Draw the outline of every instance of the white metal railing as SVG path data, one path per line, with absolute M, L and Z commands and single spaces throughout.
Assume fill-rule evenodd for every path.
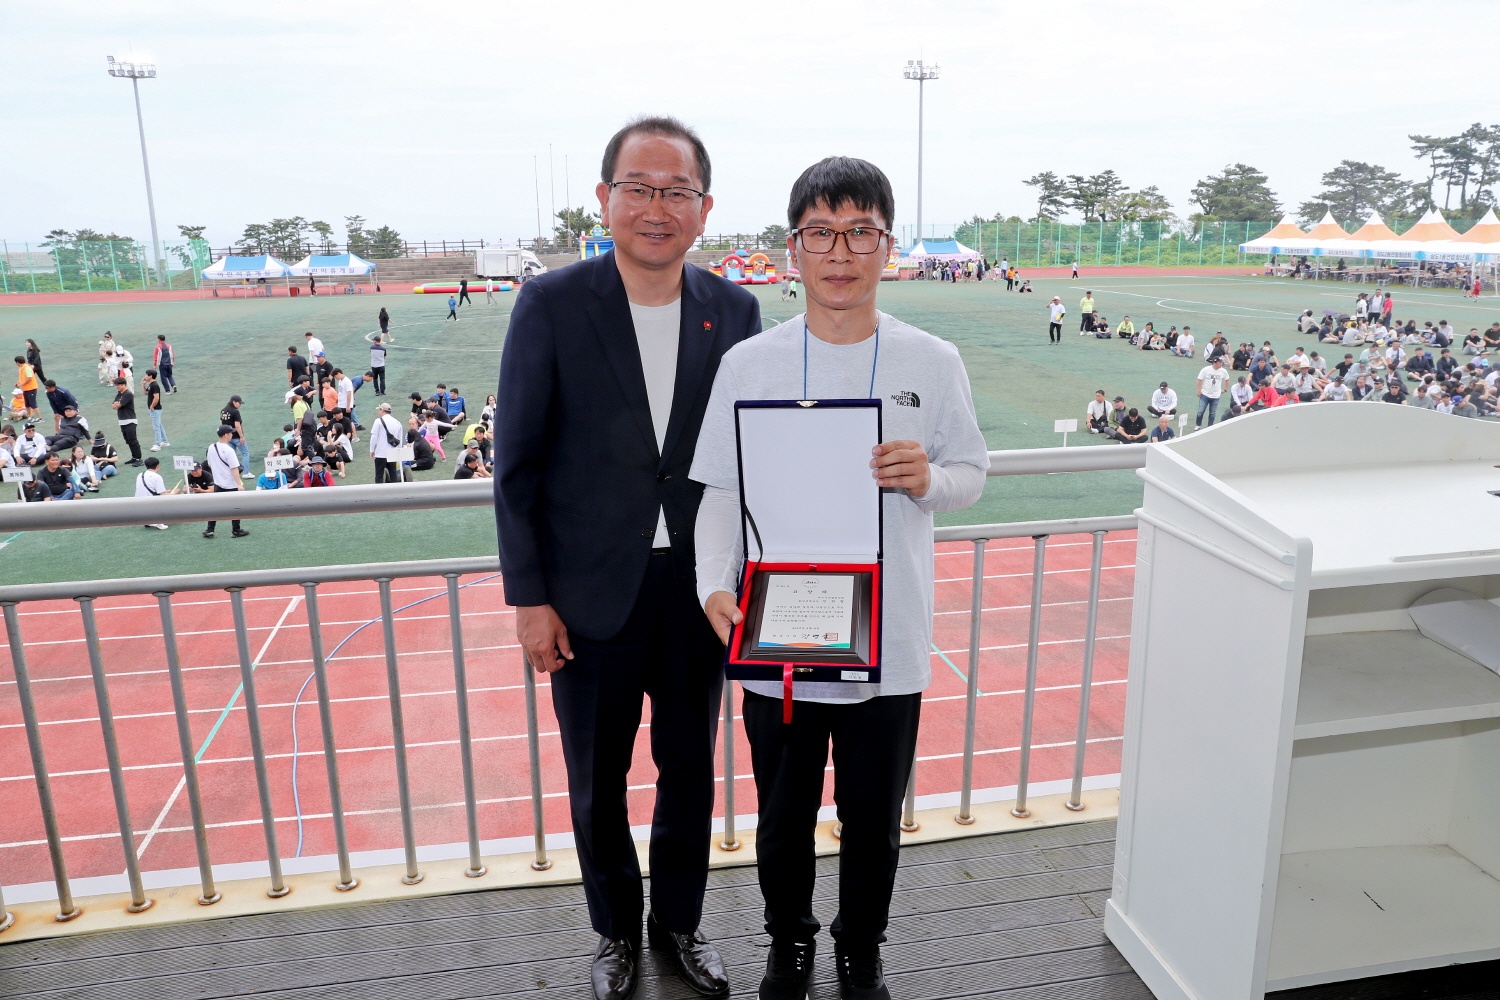
M 143 884 L 93 601 L 100 597 L 149 594 L 155 598 L 161 627 L 200 883 L 200 902 L 207 906 L 218 900 L 173 613 L 173 595 L 220 590 L 228 592 L 269 872 L 268 896 L 279 897 L 289 891 L 282 873 L 243 597 L 246 588 L 293 585 L 303 590 L 339 873 L 338 890 L 351 890 L 360 883 L 351 864 L 318 604 L 318 586 L 339 581 L 373 580 L 378 587 L 406 884 L 421 882 L 409 781 L 391 583 L 397 578 L 442 577 L 446 582 L 468 853 L 467 876 L 483 876 L 469 719 L 469 695 L 459 603 L 460 575 L 499 573 L 495 556 L 139 578 L 0 586 L 0 599 L 58 905 L 57 920 L 70 920 L 77 915 L 32 684 L 18 605 L 29 601 L 74 600 L 79 608 L 130 892 L 130 913 L 151 906 Z M 1027 662 L 1015 816 L 1026 816 L 1047 539 L 1060 534 L 1091 534 L 1092 546 L 1082 680 L 1068 808 L 1080 810 L 1105 534 L 1136 527 L 1133 515 L 938 528 L 935 539 L 973 543 L 972 586 L 962 777 L 956 823 L 970 824 L 980 658 L 980 624 L 986 545 L 989 540 L 1028 537 L 1034 540 Z M 489 504 L 491 484 L 462 481 L 160 498 L 0 506 L 0 531 L 337 513 Z M 1147 446 L 1097 447 L 991 453 L 991 476 L 1141 467 Z M 535 869 L 548 869 L 535 676 L 523 665 Z M 735 849 L 734 686 L 726 684 L 723 710 L 724 850 Z M 915 767 L 902 826 L 915 830 Z M 0 931 L 12 922 L 0 895 Z

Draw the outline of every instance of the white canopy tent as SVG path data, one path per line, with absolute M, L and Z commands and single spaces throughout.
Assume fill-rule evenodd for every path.
M 291 271 L 286 265 L 270 255 L 242 256 L 229 255 L 222 258 L 203 270 L 200 277 L 210 280 L 256 280 L 264 278 L 282 278 L 290 275 Z
M 930 260 L 945 261 L 976 260 L 982 257 L 979 253 L 955 240 L 938 241 L 934 240 L 924 240 L 901 252 L 900 256 L 905 259 L 926 261 Z
M 290 273 L 295 276 L 329 276 L 368 275 L 376 269 L 376 264 L 351 253 L 332 255 L 310 255 L 290 266 Z
M 1397 236 L 1375 214 L 1353 235 L 1344 232 L 1327 212 L 1321 223 L 1306 234 L 1297 237 L 1294 226 L 1287 232 L 1290 219 L 1258 239 L 1241 245 L 1241 253 L 1282 254 L 1293 256 L 1323 256 L 1464 263 L 1500 261 L 1500 220 L 1491 212 L 1467 234 L 1460 236 L 1435 209 L 1425 214 L 1412 228 Z

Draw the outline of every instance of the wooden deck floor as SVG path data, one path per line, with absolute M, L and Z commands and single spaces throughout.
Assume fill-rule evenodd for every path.
M 223 918 L 161 928 L 121 931 L 0 946 L 0 997 L 30 1000 L 169 1000 L 251 996 L 279 1000 L 452 1000 L 500 996 L 537 1000 L 587 999 L 587 968 L 595 942 L 578 885 L 478 892 L 272 915 Z M 1102 935 L 1101 918 L 1110 880 L 1114 823 L 1097 822 L 915 846 L 904 851 L 885 957 L 893 995 L 910 1000 L 1001 997 L 1009 1000 L 1149 1000 L 1151 994 Z M 703 927 L 729 960 L 735 997 L 754 997 L 765 955 L 759 896 L 752 867 L 711 872 Z M 1476 965 L 1442 989 L 1438 980 L 1452 970 L 1400 984 L 1397 978 L 1280 994 L 1284 1000 L 1418 997 L 1491 998 L 1500 973 L 1490 964 L 1487 978 Z M 649 956 L 639 1000 L 686 1000 L 694 995 Z M 821 859 L 818 917 L 832 919 L 835 858 Z M 814 1000 L 837 998 L 829 961 L 820 965 Z M 825 932 L 819 954 L 832 954 Z

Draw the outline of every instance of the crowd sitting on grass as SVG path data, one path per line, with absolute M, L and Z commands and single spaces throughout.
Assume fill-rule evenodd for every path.
M 1285 357 L 1278 356 L 1270 341 L 1232 346 L 1220 330 L 1195 354 L 1196 345 L 1190 326 L 1158 332 L 1150 320 L 1137 329 L 1127 315 L 1112 333 L 1088 294 L 1081 306 L 1085 311 L 1080 334 L 1093 333 L 1101 339 L 1124 339 L 1143 350 L 1161 350 L 1203 365 L 1194 375 L 1193 395 L 1197 397 L 1194 428 L 1262 409 L 1307 402 L 1366 401 L 1408 405 L 1466 417 L 1500 416 L 1500 364 L 1491 364 L 1490 353 L 1500 349 L 1500 320 L 1483 331 L 1474 326 L 1461 340 L 1446 320 L 1418 322 L 1393 318 L 1394 300 L 1390 292 L 1380 295 L 1359 294 L 1351 314 L 1326 311 L 1321 319 L 1308 309 L 1295 319 L 1295 331 L 1320 343 L 1352 349 L 1324 354 L 1298 345 Z M 1111 400 L 1099 389 L 1084 410 L 1088 431 L 1125 443 L 1164 441 L 1175 436 L 1170 422 L 1179 411 L 1178 396 L 1167 381 L 1162 381 L 1145 409 L 1130 406 L 1122 395 Z M 1148 414 L 1157 422 L 1148 430 Z
M 162 398 L 177 391 L 174 353 L 164 334 L 160 336 L 138 390 L 131 369 L 133 356 L 107 332 L 99 343 L 98 377 L 115 392 L 110 408 L 129 457 L 124 459 L 99 428 L 91 427 L 74 392 L 43 376 L 40 348 L 28 340 L 25 354 L 16 356 L 17 382 L 5 423 L 0 421 L 0 469 L 26 467 L 30 478 L 17 483 L 18 499 L 25 502 L 67 501 L 98 493 L 105 480 L 136 467 L 135 496 L 220 492 L 242 488 L 269 489 L 327 487 L 347 478 L 367 456 L 375 468 L 375 482 L 410 481 L 412 473 L 432 470 L 440 459 L 452 461 L 454 479 L 485 478 L 493 472 L 490 427 L 496 403 L 492 394 L 475 414 L 457 387 L 439 382 L 432 394 L 412 393 L 410 412 L 397 419 L 389 402 L 377 402 L 378 417 L 372 423 L 380 437 L 364 449 L 357 447 L 366 428 L 358 416 L 356 393 L 373 384 L 376 398 L 385 396 L 385 348 L 379 335 L 371 339 L 369 365 L 357 376 L 332 363 L 317 336 L 306 333 L 306 355 L 293 345 L 286 354 L 288 421 L 266 451 L 266 472 L 254 474 L 240 395 L 231 396 L 219 412 L 216 438 L 190 469 L 179 470 L 183 481 L 169 488 L 156 455 L 143 456 L 138 434 L 137 400 L 142 396 L 154 432 L 153 453 L 170 446 L 163 422 Z M 47 434 L 38 407 L 43 395 L 55 418 Z M 234 523 L 236 537 L 249 534 Z M 213 538 L 213 523 L 204 534 Z

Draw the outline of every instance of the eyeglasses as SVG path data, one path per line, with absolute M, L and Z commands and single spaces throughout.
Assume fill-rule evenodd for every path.
M 803 249 L 811 253 L 826 253 L 832 251 L 838 237 L 843 235 L 847 247 L 852 253 L 869 254 L 877 251 L 880 247 L 882 237 L 888 236 L 890 231 L 868 227 L 857 227 L 842 231 L 837 231 L 824 227 L 809 227 L 795 230 L 794 234 L 799 241 Z
M 617 192 L 624 204 L 630 207 L 641 208 L 646 207 L 657 193 L 661 195 L 663 203 L 668 209 L 685 209 L 693 207 L 705 197 L 705 192 L 690 188 L 677 186 L 660 188 L 632 181 L 618 181 L 607 184 L 613 194 Z

